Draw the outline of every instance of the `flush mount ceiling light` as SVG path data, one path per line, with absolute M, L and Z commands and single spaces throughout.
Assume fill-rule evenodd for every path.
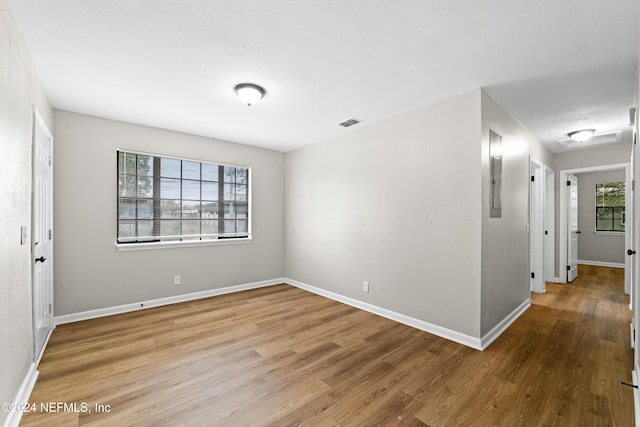
M 255 84 L 249 83 L 243 83 L 235 86 L 235 91 L 242 102 L 250 106 L 263 98 L 266 92 L 264 88 Z
M 594 135 L 595 129 L 585 129 L 581 130 L 575 131 L 568 133 L 568 136 L 572 139 L 576 141 L 583 142 L 589 139 Z

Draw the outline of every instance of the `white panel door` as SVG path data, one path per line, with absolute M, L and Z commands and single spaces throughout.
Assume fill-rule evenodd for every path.
M 530 183 L 530 210 L 529 217 L 530 225 L 529 232 L 530 254 L 530 288 L 532 292 L 545 293 L 544 267 L 544 172 L 543 165 L 531 158 L 530 163 L 531 182 Z
M 576 175 L 568 175 L 567 180 L 569 188 L 568 195 L 568 207 L 568 230 L 567 277 L 567 281 L 570 282 L 574 280 L 578 274 L 578 236 L 580 232 L 578 229 L 578 181 Z
M 34 115 L 33 142 L 33 203 L 32 238 L 33 270 L 32 281 L 34 344 L 34 360 L 38 360 L 40 356 L 47 338 L 52 329 L 53 313 L 52 226 L 52 136 L 39 114 L 35 110 Z
M 555 175 L 554 170 L 545 165 L 545 189 L 544 210 L 545 246 L 545 261 L 544 265 L 545 277 L 545 281 L 554 282 L 556 278 L 555 265 L 555 179 Z

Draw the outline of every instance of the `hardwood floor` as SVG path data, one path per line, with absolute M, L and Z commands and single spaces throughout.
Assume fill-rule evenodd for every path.
M 629 347 L 629 298 L 623 294 L 623 269 L 580 266 L 579 278 L 570 285 L 547 284 L 547 294 L 532 295 L 532 306 L 483 353 L 287 285 L 281 285 L 60 326 L 53 333 L 39 368 L 40 375 L 31 398 L 37 412 L 24 414 L 23 426 L 143 426 L 348 425 L 513 426 L 634 425 L 632 389 L 619 383 L 631 381 L 633 352 Z M 77 413 L 51 404 L 77 404 Z M 58 412 L 42 412 L 41 402 Z

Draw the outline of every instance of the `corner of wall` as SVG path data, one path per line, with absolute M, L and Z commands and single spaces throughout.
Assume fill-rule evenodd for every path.
M 481 123 L 482 167 L 482 231 L 481 314 L 482 336 L 486 335 L 507 318 L 529 298 L 530 290 L 528 267 L 529 257 L 527 226 L 528 222 L 529 166 L 529 156 L 532 155 L 546 164 L 551 163 L 552 156 L 549 150 L 541 144 L 535 136 L 505 109 L 496 102 L 486 91 L 482 89 Z M 489 148 L 489 130 L 493 130 L 502 137 L 503 152 L 502 169 L 501 218 L 490 218 L 489 211 L 490 177 Z

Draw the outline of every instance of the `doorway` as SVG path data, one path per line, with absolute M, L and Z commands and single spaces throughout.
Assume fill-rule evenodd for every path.
M 571 175 L 584 173 L 617 170 L 621 169 L 625 171 L 626 181 L 626 188 L 625 192 L 628 201 L 631 196 L 630 163 L 613 164 L 565 170 L 560 170 L 559 202 L 560 200 L 559 215 L 559 266 L 559 281 L 566 284 L 568 280 L 568 274 L 563 274 L 567 266 L 570 266 L 569 257 L 569 250 L 572 237 L 579 237 L 579 235 L 572 232 L 570 225 L 571 209 L 570 197 L 571 193 Z M 631 212 L 631 204 L 627 203 L 626 225 L 625 230 L 625 247 L 630 249 L 633 227 L 633 216 Z M 625 257 L 624 268 L 625 272 L 624 277 L 624 290 L 626 294 L 630 294 L 631 273 L 632 275 L 631 257 Z M 578 199 L 577 204 L 581 203 Z
M 38 364 L 47 341 L 53 329 L 53 243 L 52 216 L 53 136 L 38 111 L 34 107 L 33 120 L 33 151 L 32 202 L 32 235 L 31 246 L 33 259 L 32 270 L 32 303 L 33 313 L 34 361 Z
M 529 218 L 529 237 L 530 289 L 533 292 L 541 293 L 545 292 L 545 281 L 552 281 L 548 277 L 553 277 L 555 272 L 554 248 L 553 244 L 554 240 L 554 171 L 535 158 L 530 157 L 530 167 Z

